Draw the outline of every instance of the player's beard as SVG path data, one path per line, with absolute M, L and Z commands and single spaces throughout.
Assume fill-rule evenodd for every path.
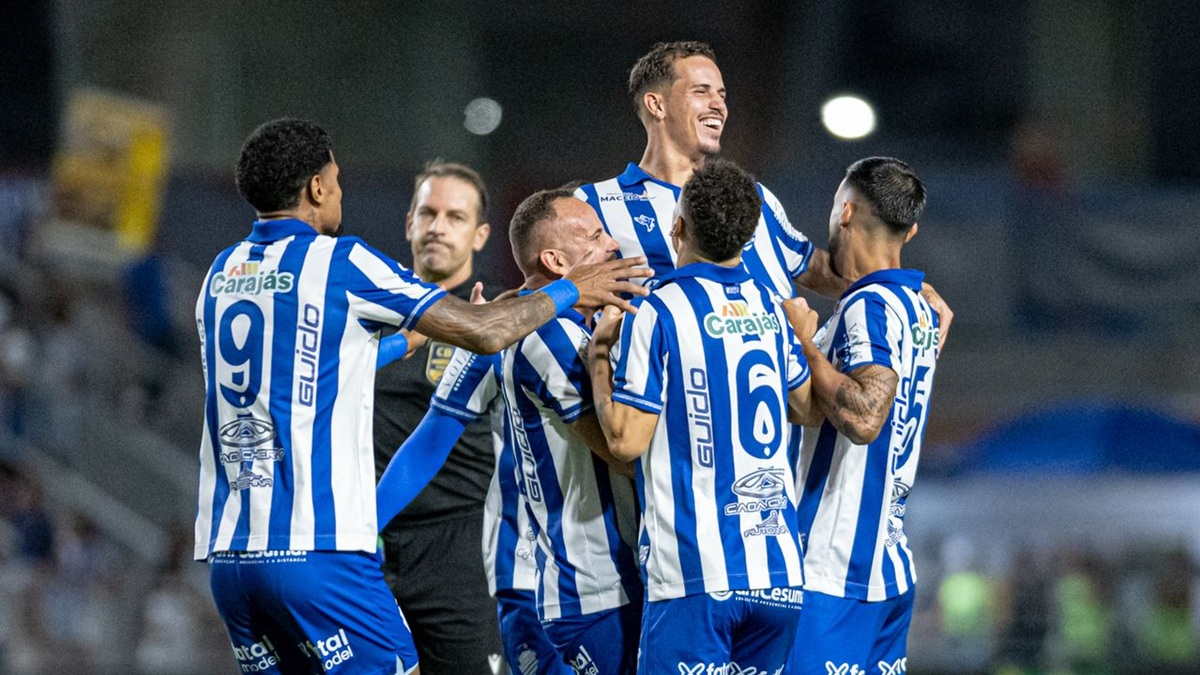
M 839 243 L 839 239 L 836 235 L 829 239 L 828 246 L 830 269 L 835 276 L 842 277 L 837 263 L 838 253 L 840 247 Z

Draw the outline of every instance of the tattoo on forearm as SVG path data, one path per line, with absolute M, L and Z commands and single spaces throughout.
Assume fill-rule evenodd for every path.
M 848 428 L 860 431 L 865 428 L 878 429 L 885 418 L 895 398 L 895 389 L 898 377 L 893 370 L 879 365 L 869 365 L 855 371 L 849 375 L 850 381 L 843 382 L 835 392 L 835 409 L 830 412 L 831 419 L 839 430 L 845 432 Z

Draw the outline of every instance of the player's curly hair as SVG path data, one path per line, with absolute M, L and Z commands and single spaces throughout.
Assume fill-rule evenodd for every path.
M 514 258 L 523 274 L 530 275 L 536 268 L 536 262 L 539 251 L 534 249 L 541 244 L 538 229 L 541 224 L 555 217 L 554 203 L 561 199 L 574 197 L 574 191 L 569 186 L 535 192 L 520 203 L 514 213 L 510 223 L 509 236 Z
M 761 212 L 762 200 L 753 177 L 729 160 L 713 159 L 706 162 L 684 185 L 680 199 L 680 212 L 688 227 L 699 253 L 706 258 L 719 262 L 734 258 L 753 236 Z
M 855 162 L 846 170 L 846 183 L 865 198 L 871 205 L 874 215 L 885 224 L 892 235 L 902 235 L 908 232 L 921 216 L 926 202 L 926 191 L 922 182 L 908 164 L 900 160 L 887 157 L 869 157 Z
M 677 60 L 693 56 L 704 56 L 716 62 L 715 54 L 708 44 L 697 41 L 676 41 L 656 43 L 649 52 L 639 58 L 631 70 L 629 78 L 628 91 L 638 115 L 642 114 L 641 98 L 644 93 L 665 84 L 669 84 L 676 79 L 674 65 Z
M 243 197 L 261 214 L 294 208 L 299 204 L 301 191 L 310 179 L 332 161 L 331 145 L 328 133 L 314 122 L 291 118 L 284 118 L 266 122 L 253 131 L 244 142 L 235 168 L 236 184 Z

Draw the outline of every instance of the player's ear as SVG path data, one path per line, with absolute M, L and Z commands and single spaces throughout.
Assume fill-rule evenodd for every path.
M 544 249 L 539 252 L 538 261 L 541 267 L 552 276 L 565 276 L 569 269 L 569 265 L 565 255 L 561 250 L 555 249 Z
M 490 235 L 490 224 L 485 222 L 477 225 L 473 239 L 472 247 L 473 251 L 478 252 L 482 250 Z
M 839 225 L 843 227 L 847 226 L 850 222 L 855 212 L 856 208 L 855 204 L 850 199 L 846 199 L 843 203 L 842 211 L 839 217 Z
M 904 243 L 907 243 L 913 239 L 917 235 L 919 228 L 918 223 L 913 223 L 908 231 L 905 236 Z
M 658 92 L 652 91 L 648 91 L 643 94 L 642 103 L 644 109 L 647 115 L 652 119 L 662 120 L 666 117 L 665 102 L 665 96 Z
M 320 205 L 324 200 L 327 194 L 322 182 L 320 172 L 311 177 L 306 186 L 306 193 L 308 198 L 313 204 Z
M 412 236 L 412 230 L 414 221 L 412 212 L 411 210 L 406 213 L 405 220 L 405 237 L 407 241 L 411 241 L 413 237 Z

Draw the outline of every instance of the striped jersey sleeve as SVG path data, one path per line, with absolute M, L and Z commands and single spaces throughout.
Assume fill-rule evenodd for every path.
M 498 384 L 493 372 L 500 359 L 499 355 L 478 355 L 462 348 L 456 348 L 453 353 L 431 401 L 431 406 L 468 424 L 472 423 L 487 413 L 498 395 Z

